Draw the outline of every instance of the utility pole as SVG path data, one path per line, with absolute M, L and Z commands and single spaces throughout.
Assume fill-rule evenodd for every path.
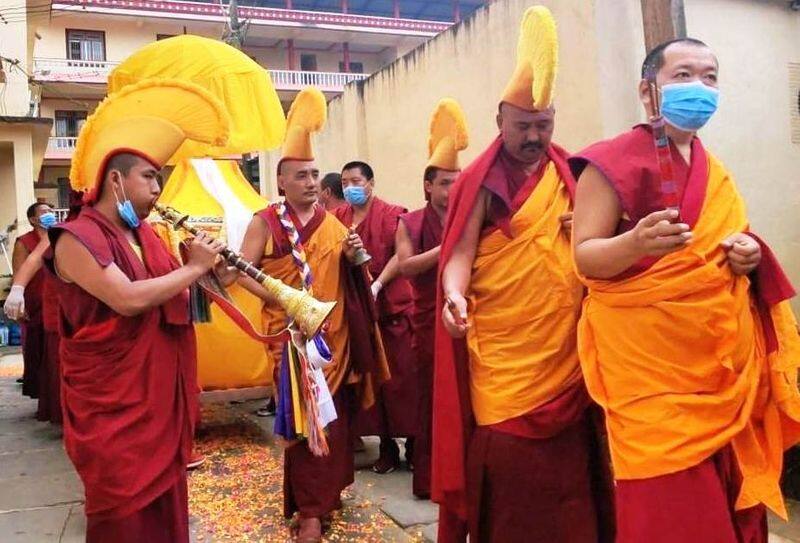
M 684 6 L 683 0 L 641 0 L 641 6 L 646 52 L 662 42 L 681 37 L 686 37 L 686 26 Z
M 222 40 L 228 44 L 236 48 L 241 50 L 244 44 L 248 27 L 249 27 L 249 20 L 240 20 L 238 14 L 238 5 L 237 0 L 230 0 L 227 10 L 227 19 L 224 32 L 223 33 Z M 225 8 L 222 5 L 222 0 L 220 0 L 220 5 L 224 12 Z

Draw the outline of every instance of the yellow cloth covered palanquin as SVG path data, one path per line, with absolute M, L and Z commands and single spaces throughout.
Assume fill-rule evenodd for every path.
M 216 304 L 211 304 L 211 323 L 196 324 L 198 355 L 198 380 L 203 390 L 238 388 L 271 385 L 273 362 L 264 345 L 255 341 L 243 332 Z M 191 161 L 184 160 L 177 164 L 164 187 L 159 203 L 173 207 L 190 216 L 189 223 L 227 242 L 223 207 L 204 187 Z M 230 191 L 248 211 L 254 212 L 263 208 L 269 203 L 248 184 L 235 160 L 214 160 L 214 164 L 219 168 Z M 233 285 L 226 290 L 242 312 L 259 330 L 261 319 L 261 301 L 237 285 Z M 185 232 L 175 231 L 164 222 L 157 219 L 150 221 L 159 235 L 170 247 L 173 254 L 178 255 L 178 242 L 186 236 Z
M 207 156 L 212 157 L 221 157 L 274 148 L 283 143 L 286 123 L 282 107 L 268 71 L 242 52 L 218 40 L 191 35 L 182 35 L 151 43 L 136 51 L 111 72 L 108 78 L 108 89 L 110 93 L 143 79 L 166 78 L 188 81 L 202 87 L 218 98 L 225 105 L 231 120 L 230 138 L 225 146 L 217 146 L 188 141 L 174 154 L 170 163 L 177 164 L 181 159 Z

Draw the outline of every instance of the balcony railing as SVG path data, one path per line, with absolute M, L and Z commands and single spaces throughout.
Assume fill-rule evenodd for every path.
M 334 92 L 341 92 L 346 84 L 356 81 L 362 81 L 370 76 L 366 74 L 327 72 L 295 71 L 286 70 L 269 70 L 273 83 L 278 90 L 299 90 L 308 86 L 313 86 L 323 91 Z
M 66 220 L 69 213 L 69 209 L 67 208 L 55 208 L 57 209 L 53 209 L 53 210 L 56 215 L 56 221 L 60 223 L 60 222 L 64 222 Z
M 49 137 L 48 144 L 45 155 L 45 159 L 66 160 L 70 160 L 74 152 L 77 140 L 77 137 Z
M 34 63 L 34 79 L 41 81 L 95 83 L 104 84 L 110 71 L 119 64 L 119 62 L 44 58 L 35 58 Z
M 50 137 L 48 143 L 48 150 L 74 150 L 78 137 Z
M 66 59 L 36 58 L 34 62 L 34 79 L 39 81 L 92 83 L 105 84 L 107 80 L 108 74 L 120 63 L 109 61 L 90 61 Z M 276 89 L 281 90 L 299 90 L 307 86 L 314 86 L 325 92 L 341 92 L 346 84 L 368 78 L 367 74 L 281 70 L 269 70 Z

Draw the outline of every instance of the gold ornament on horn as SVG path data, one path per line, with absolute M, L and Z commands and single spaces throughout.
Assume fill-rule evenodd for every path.
M 295 289 L 268 275 L 237 253 L 226 246 L 221 253 L 227 262 L 262 285 L 269 295 L 287 314 L 305 336 L 310 338 L 319 332 L 335 306 L 337 302 L 323 302 L 315 299 L 306 291 Z M 156 212 L 176 229 L 181 228 L 194 235 L 200 234 L 200 230 L 186 223 L 189 215 L 183 214 L 172 208 L 156 203 L 154 207 Z

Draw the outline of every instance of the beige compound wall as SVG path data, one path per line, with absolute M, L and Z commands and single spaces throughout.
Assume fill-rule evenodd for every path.
M 508 0 L 495 2 L 477 12 L 474 16 L 413 51 L 377 73 L 363 84 L 349 86 L 343 95 L 331 101 L 327 128 L 317 138 L 319 161 L 322 171 L 337 170 L 348 160 L 363 159 L 375 167 L 379 194 L 387 199 L 413 207 L 422 203 L 421 176 L 427 157 L 427 139 L 430 114 L 440 97 L 450 96 L 458 100 L 464 108 L 470 129 L 471 145 L 462 155 L 463 164 L 472 159 L 496 136 L 495 114 L 499 98 L 515 64 L 515 51 L 521 15 L 528 6 L 539 3 L 549 6 L 557 20 L 560 39 L 560 68 L 556 92 L 557 126 L 555 140 L 573 151 L 605 135 L 619 131 L 639 120 L 639 110 L 635 92 L 636 81 L 635 52 L 643 48 L 639 3 L 635 0 L 565 0 L 536 2 Z
M 734 174 L 738 185 L 747 203 L 753 229 L 767 239 L 788 271 L 794 284 L 800 288 L 800 138 L 792 143 L 791 116 L 799 117 L 800 85 L 800 11 L 791 11 L 783 0 L 685 0 L 688 34 L 703 40 L 713 48 L 720 60 L 720 104 L 718 112 L 706 128 L 700 134 L 705 144 Z M 790 65 L 794 65 L 798 78 L 790 81 Z

